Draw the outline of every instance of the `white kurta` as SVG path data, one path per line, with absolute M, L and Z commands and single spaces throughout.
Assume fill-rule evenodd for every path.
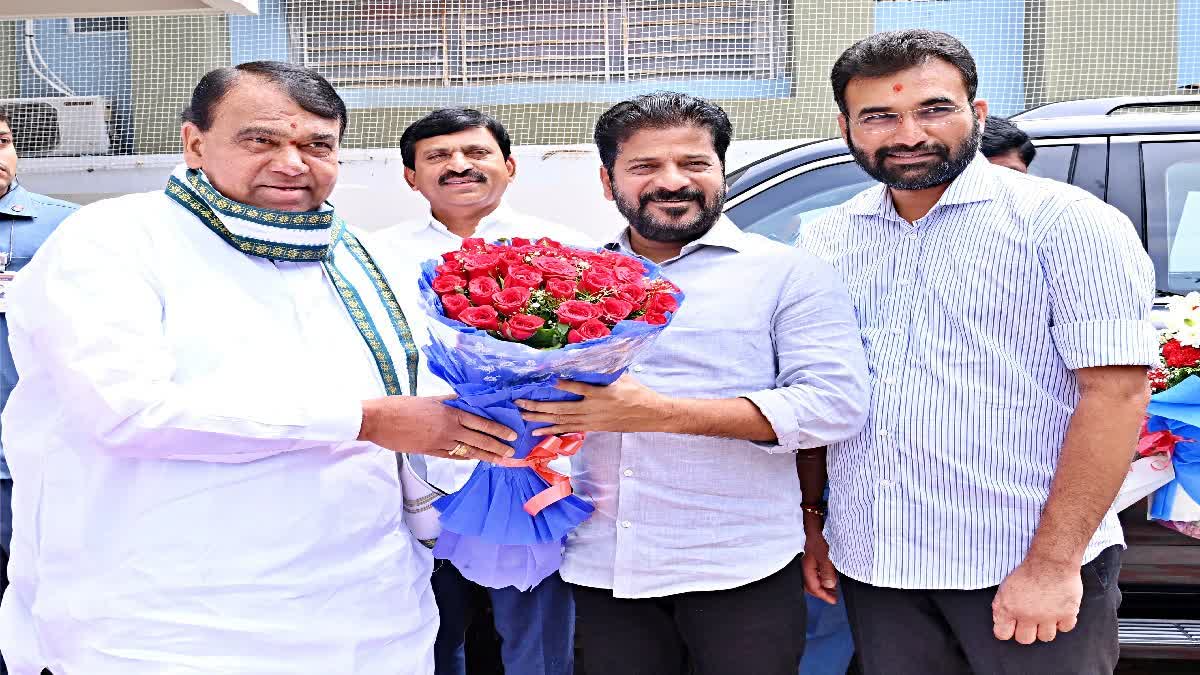
M 4 412 L 3 440 L 15 480 L 11 584 L 0 608 L 0 649 L 14 675 L 41 672 L 126 675 L 174 673 L 251 674 L 430 674 L 437 617 L 430 586 L 431 558 L 401 523 L 402 499 L 394 453 L 355 439 L 361 423 L 361 400 L 385 393 L 373 360 L 318 263 L 277 263 L 239 253 L 162 193 L 146 193 L 87 205 L 60 227 L 8 294 L 12 349 L 21 379 Z

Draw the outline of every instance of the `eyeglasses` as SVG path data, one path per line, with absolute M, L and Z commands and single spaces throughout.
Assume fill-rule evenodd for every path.
M 956 113 L 961 112 L 964 108 L 954 105 L 944 104 L 925 107 L 907 111 L 873 113 L 862 115 L 857 118 L 857 124 L 864 133 L 887 133 L 895 130 L 900 126 L 903 115 L 911 114 L 915 122 L 922 127 L 934 127 L 946 125 L 953 121 Z

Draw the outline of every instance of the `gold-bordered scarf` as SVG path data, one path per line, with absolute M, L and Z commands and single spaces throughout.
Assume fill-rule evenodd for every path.
M 318 263 L 322 265 L 361 336 L 371 352 L 388 396 L 405 394 L 387 343 L 398 345 L 404 353 L 410 395 L 416 395 L 419 352 L 404 314 L 388 282 L 366 249 L 331 208 L 309 212 L 290 212 L 252 207 L 228 198 L 216 190 L 200 171 L 181 168 L 172 175 L 166 187 L 166 194 L 197 217 L 199 221 L 233 247 L 247 255 L 278 261 Z M 372 293 L 377 303 L 364 302 L 364 293 Z M 394 332 L 390 335 L 382 334 L 378 325 L 385 325 Z

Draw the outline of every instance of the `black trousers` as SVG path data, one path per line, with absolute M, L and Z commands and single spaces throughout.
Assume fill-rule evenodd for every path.
M 782 570 L 759 581 L 730 590 L 690 593 L 647 599 L 615 599 L 610 590 L 573 586 L 576 602 L 576 625 L 584 670 L 589 675 L 796 675 L 803 650 L 806 624 L 806 605 L 799 555 Z
M 1058 634 L 1052 642 L 1023 645 L 1014 640 L 1000 641 L 994 637 L 991 605 L 998 587 L 976 590 L 904 590 L 872 586 L 842 576 L 848 615 L 861 666 L 866 675 L 959 675 L 1112 675 L 1118 660 L 1117 610 L 1122 599 L 1117 583 L 1121 562 L 1121 546 L 1112 546 L 1082 568 L 1083 594 L 1077 625 L 1071 632 Z

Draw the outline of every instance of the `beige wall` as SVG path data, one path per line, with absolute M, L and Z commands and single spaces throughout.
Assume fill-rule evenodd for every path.
M 1158 95 L 1176 93 L 1178 65 L 1177 0 L 1091 0 L 1087 2 L 1062 3 L 1051 0 L 1033 0 L 1032 4 L 1044 6 L 1047 30 L 1040 36 L 1044 39 L 1044 91 L 1039 92 L 1035 86 L 1026 99 L 1029 106 L 1053 100 L 1119 95 Z M 1081 78 L 1079 73 L 1086 68 L 1087 75 Z
M 18 25 L 14 22 L 0 22 L 0 98 L 13 98 L 19 96 L 18 64 L 16 59 L 19 50 L 17 29 Z

